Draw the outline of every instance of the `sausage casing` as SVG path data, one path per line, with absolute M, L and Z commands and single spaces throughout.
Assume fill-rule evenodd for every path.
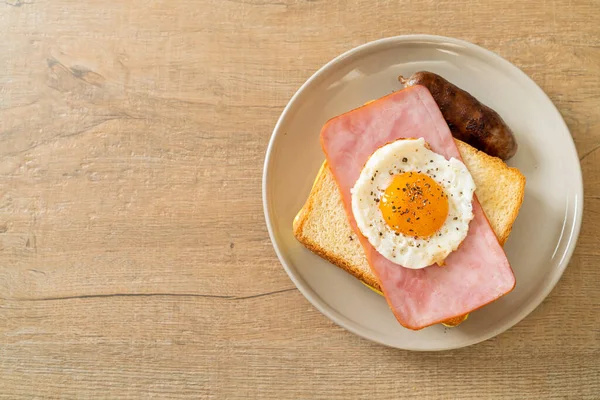
M 506 160 L 512 157 L 517 151 L 517 143 L 511 130 L 496 111 L 478 101 L 474 96 L 454 85 L 438 75 L 427 71 L 419 71 L 407 79 L 400 77 L 400 81 L 407 86 L 422 85 L 429 90 L 441 111 L 454 137 L 490 155 Z

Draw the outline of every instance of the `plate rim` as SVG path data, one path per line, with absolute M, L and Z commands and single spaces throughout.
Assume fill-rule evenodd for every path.
M 460 39 L 436 35 L 422 34 L 411 34 L 387 37 L 368 42 L 350 49 L 337 56 L 316 70 L 297 90 L 287 103 L 278 119 L 270 137 L 263 166 L 262 183 L 262 198 L 264 215 L 270 240 L 280 263 L 296 287 L 309 302 L 324 315 L 339 326 L 360 337 L 385 346 L 412 351 L 443 351 L 472 346 L 497 336 L 513 327 L 534 311 L 548 296 L 561 278 L 572 257 L 577 244 L 581 228 L 583 213 L 583 182 L 581 165 L 573 137 L 561 113 L 546 93 L 540 88 L 538 84 L 518 67 L 494 52 L 473 43 Z M 493 330 L 488 334 L 467 344 L 444 347 L 440 346 L 428 348 L 412 347 L 400 347 L 384 341 L 377 337 L 367 336 L 365 332 L 353 326 L 353 322 L 337 311 L 322 303 L 319 295 L 288 265 L 276 240 L 269 205 L 268 191 L 269 171 L 276 139 L 281 133 L 281 125 L 290 112 L 292 106 L 308 87 L 331 68 L 346 59 L 371 48 L 402 43 L 412 42 L 416 43 L 425 41 L 440 44 L 450 44 L 457 45 L 492 58 L 503 67 L 513 71 L 531 83 L 536 91 L 547 100 L 552 109 L 560 119 L 562 128 L 569 134 L 570 144 L 570 150 L 576 157 L 577 163 L 576 174 L 573 178 L 578 189 L 575 195 L 575 203 L 573 207 L 573 224 L 566 228 L 571 230 L 568 237 L 567 248 L 562 258 L 558 263 L 557 274 L 543 289 L 540 296 L 519 310 L 516 314 L 508 323 L 501 327 Z

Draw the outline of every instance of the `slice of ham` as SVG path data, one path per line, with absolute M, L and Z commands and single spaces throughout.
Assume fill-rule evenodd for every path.
M 407 269 L 386 259 L 376 251 L 358 229 L 351 210 L 351 189 L 357 180 L 363 166 L 374 151 L 384 145 L 397 139 L 423 137 L 433 150 L 447 158 L 462 159 L 450 131 L 437 105 L 428 90 L 422 86 L 414 86 L 392 94 L 332 119 L 326 123 L 321 132 L 321 143 L 333 175 L 337 182 L 351 226 L 358 235 L 372 270 L 379 280 L 386 299 L 395 316 L 404 327 L 416 330 L 466 314 L 495 300 L 512 290 L 515 285 L 515 278 L 506 256 L 493 231 L 477 199 L 473 199 L 474 217 L 470 224 L 468 235 L 459 248 L 448 256 L 443 267 L 433 266 L 418 270 Z

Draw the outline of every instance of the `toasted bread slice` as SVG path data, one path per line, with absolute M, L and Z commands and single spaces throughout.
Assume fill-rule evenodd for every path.
M 310 250 L 353 275 L 367 285 L 380 292 L 380 284 L 370 268 L 363 250 L 356 235 L 350 226 L 342 202 L 338 187 L 325 161 L 319 172 L 307 201 L 294 220 L 293 229 L 295 237 Z M 456 140 L 459 151 L 476 184 L 476 195 L 499 241 L 503 245 L 507 239 L 516 218 L 524 196 L 525 178 L 518 169 L 508 167 L 503 161 L 478 150 L 463 142 Z

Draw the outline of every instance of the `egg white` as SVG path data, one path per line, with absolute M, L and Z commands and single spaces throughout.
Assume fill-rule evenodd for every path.
M 351 190 L 352 200 L 352 211 L 358 227 L 369 242 L 379 253 L 392 262 L 411 269 L 421 269 L 436 263 L 441 264 L 450 253 L 456 250 L 468 234 L 469 223 L 473 218 L 472 202 L 475 184 L 467 168 L 460 160 L 453 158 L 446 161 L 445 157 L 428 149 L 424 139 L 412 139 L 398 140 L 380 148 L 374 152 L 365 165 L 357 181 Z M 447 195 L 449 206 L 448 215 L 441 228 L 430 237 L 422 238 L 396 233 L 385 221 L 376 199 L 380 199 L 395 176 L 404 172 L 420 172 L 428 175 L 440 185 Z

